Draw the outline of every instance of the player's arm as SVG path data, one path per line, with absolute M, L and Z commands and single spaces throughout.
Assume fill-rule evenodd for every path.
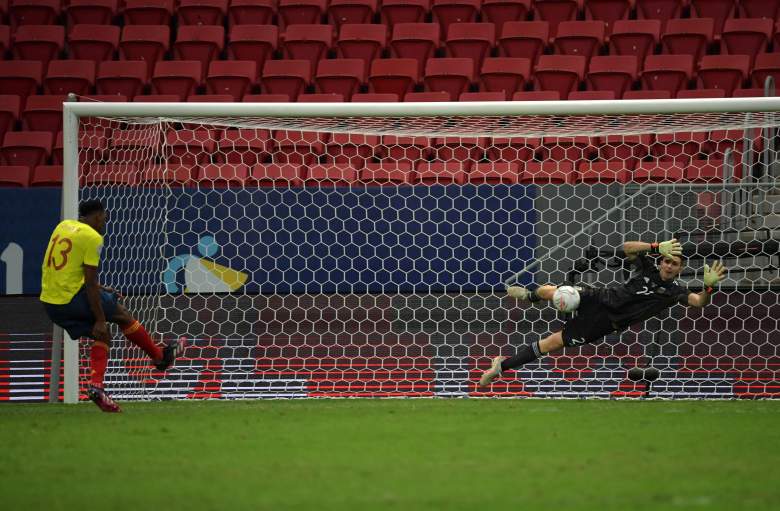
M 98 267 L 87 265 L 83 265 L 84 271 L 85 285 L 87 297 L 92 311 L 96 319 L 92 334 L 95 340 L 108 343 L 110 339 L 104 311 L 101 304 L 101 287 L 98 281 Z
M 704 277 L 703 279 L 705 287 L 700 293 L 690 293 L 688 296 L 688 305 L 695 307 L 703 307 L 709 303 L 715 287 L 725 276 L 725 268 L 720 261 L 715 261 L 711 267 L 705 263 L 704 268 Z
M 655 253 L 660 254 L 665 257 L 678 256 L 682 255 L 682 245 L 675 239 L 666 241 L 649 243 L 638 241 L 628 241 L 624 243 L 623 248 L 626 257 L 629 261 L 633 261 L 639 254 L 648 253 Z

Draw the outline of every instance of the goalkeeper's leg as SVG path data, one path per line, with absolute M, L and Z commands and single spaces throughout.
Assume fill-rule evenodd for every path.
M 522 345 L 514 356 L 508 357 L 499 356 L 494 358 L 491 364 L 491 368 L 484 372 L 479 381 L 479 387 L 483 388 L 487 386 L 502 375 L 504 371 L 514 369 L 533 361 L 548 353 L 558 350 L 564 346 L 563 335 L 563 331 L 558 331 L 541 340 L 530 344 Z

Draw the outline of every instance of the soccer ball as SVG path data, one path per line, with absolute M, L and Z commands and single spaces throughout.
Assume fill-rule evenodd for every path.
M 572 312 L 578 308 L 580 301 L 580 294 L 573 286 L 562 286 L 557 288 L 554 293 L 552 302 L 555 308 L 560 311 L 568 313 Z

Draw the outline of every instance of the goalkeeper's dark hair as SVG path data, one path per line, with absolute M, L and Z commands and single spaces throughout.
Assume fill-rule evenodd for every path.
M 106 211 L 101 201 L 97 199 L 91 199 L 81 202 L 79 205 L 78 211 L 79 217 L 85 217 L 93 213 Z

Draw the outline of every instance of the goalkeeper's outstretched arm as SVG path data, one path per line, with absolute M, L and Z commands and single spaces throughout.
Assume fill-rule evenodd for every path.
M 664 257 L 681 256 L 682 252 L 682 245 L 675 239 L 666 241 L 649 243 L 638 241 L 628 241 L 624 243 L 623 248 L 625 255 L 628 260 L 633 260 L 641 253 L 658 253 Z
M 704 275 L 703 279 L 705 288 L 699 293 L 690 293 L 688 296 L 688 305 L 695 307 L 703 307 L 708 304 L 715 287 L 725 276 L 725 268 L 720 261 L 715 261 L 711 267 L 707 264 L 704 265 Z

